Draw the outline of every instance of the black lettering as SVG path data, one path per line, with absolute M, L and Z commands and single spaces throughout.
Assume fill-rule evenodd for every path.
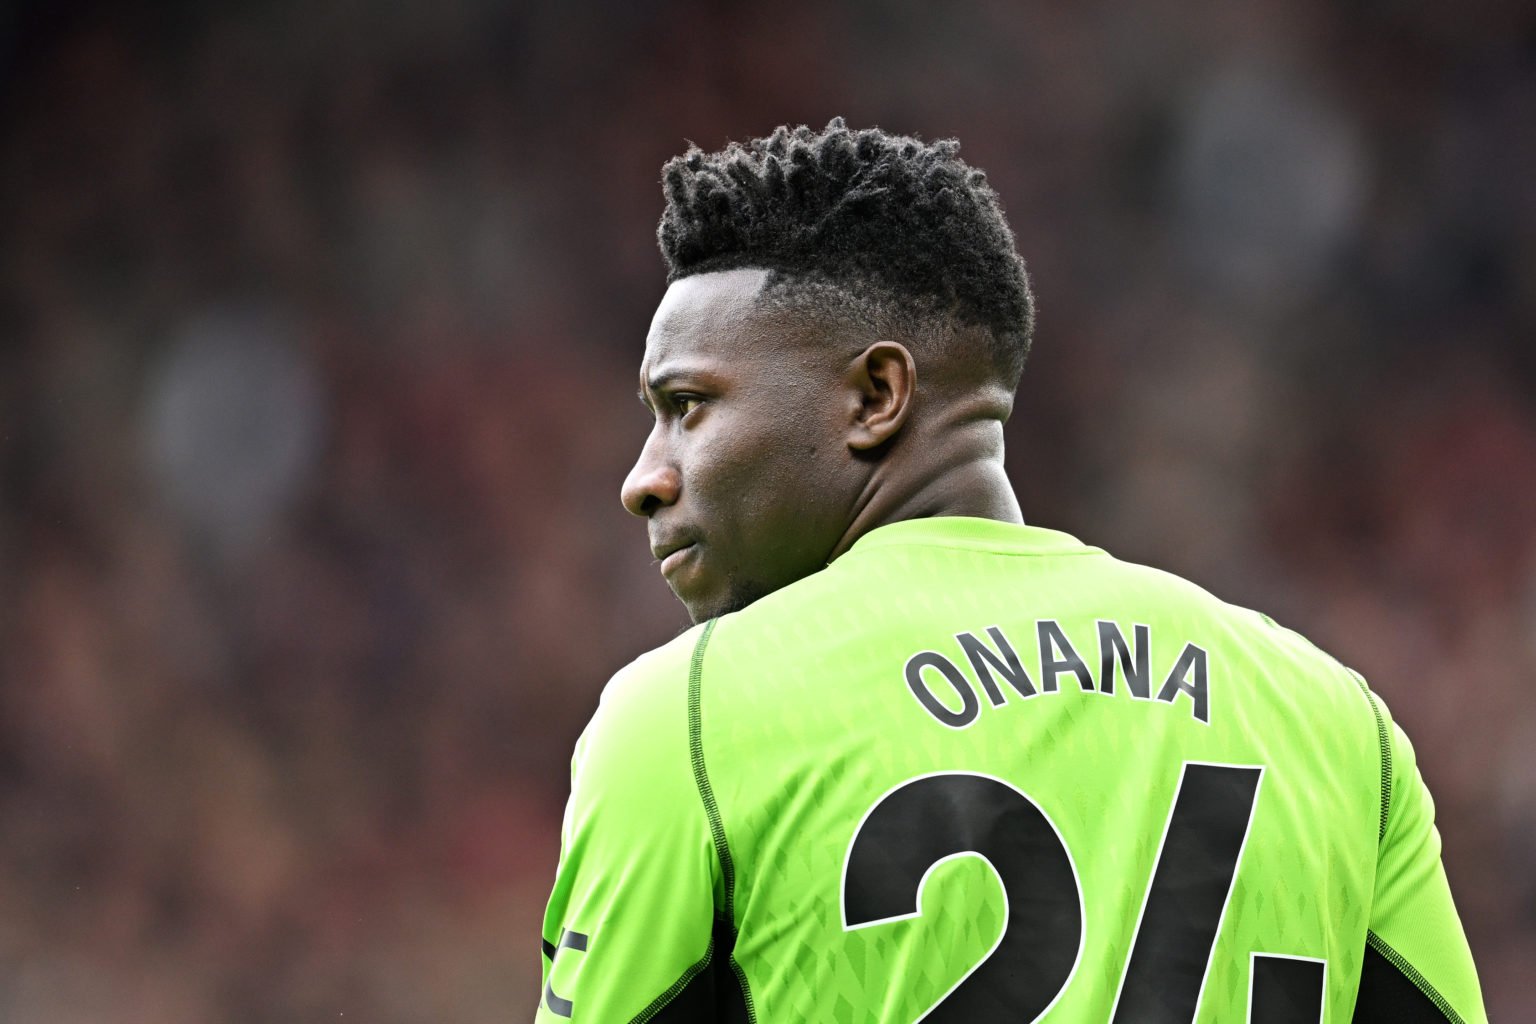
M 965 652 L 976 675 L 993 706 L 1002 706 L 1004 697 L 993 674 L 994 669 L 1023 698 L 1035 696 L 1036 691 L 1016 652 L 1000 629 L 994 626 L 986 631 L 998 648 L 995 652 L 969 631 L 957 634 L 956 638 Z
M 979 713 L 979 701 L 974 690 L 958 668 L 942 655 L 932 651 L 923 651 L 912 656 L 905 665 L 905 677 L 909 688 L 921 705 L 941 723 L 952 728 L 963 728 L 973 723 Z M 926 668 L 938 669 L 962 700 L 961 710 L 953 711 L 932 694 L 923 680 L 922 671 Z
M 1044 619 L 1037 622 L 1037 632 L 1039 645 L 1041 686 L 1044 692 L 1057 692 L 1057 676 L 1064 671 L 1070 671 L 1076 676 L 1081 689 L 1086 692 L 1094 692 L 1095 685 L 1088 667 L 1077 653 L 1055 620 Z
M 1209 725 L 1207 655 L 1203 649 L 1191 643 L 1187 643 L 1158 693 L 1156 700 L 1172 703 L 1180 691 L 1192 698 L 1194 718 Z
M 557 945 L 551 952 L 546 941 L 544 945 L 551 961 L 550 978 L 546 983 L 545 996 L 546 1005 L 552 1014 L 563 1017 L 570 1018 L 573 1012 L 573 1001 L 562 998 L 554 991 L 552 979 L 554 964 L 559 951 L 567 948 L 582 952 L 587 950 L 590 936 L 565 928 Z
M 1115 668 L 1117 661 L 1132 697 L 1145 700 L 1150 698 L 1150 651 L 1149 626 L 1137 624 L 1133 628 L 1134 652 L 1128 645 L 1117 624 L 1111 621 L 1099 620 L 1097 624 L 1100 652 L 1100 692 L 1113 694 Z

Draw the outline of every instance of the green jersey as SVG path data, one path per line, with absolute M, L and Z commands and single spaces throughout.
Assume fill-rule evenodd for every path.
M 577 747 L 558 874 L 544 924 L 544 990 L 537 1021 L 982 1022 L 1485 1021 L 1473 963 L 1445 881 L 1431 803 L 1407 740 L 1360 678 L 1294 633 L 1163 572 L 1119 561 L 1062 533 L 977 519 L 945 518 L 899 522 L 870 532 L 829 567 L 642 657 L 615 676 Z

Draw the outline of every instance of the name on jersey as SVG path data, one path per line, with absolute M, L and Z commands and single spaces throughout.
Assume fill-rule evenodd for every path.
M 1175 704 L 1184 698 L 1194 719 L 1209 725 L 1208 653 L 1196 644 L 1185 642 L 1171 662 L 1156 662 L 1169 667 L 1154 676 L 1153 639 L 1148 625 L 1133 625 L 1129 641 L 1119 623 L 1103 620 L 1096 621 L 1096 674 L 1055 620 L 1041 619 L 1034 624 L 1036 657 L 1030 661 L 1031 676 L 1011 639 L 997 626 L 988 627 L 982 636 L 967 631 L 955 635 L 960 657 L 953 658 L 935 650 L 921 650 L 907 659 L 904 670 L 905 683 L 922 708 L 941 724 L 957 730 L 971 725 L 981 713 L 980 691 L 992 707 L 999 707 L 1009 700 L 1022 701 L 1060 692 L 1064 683 L 1085 693 L 1115 695 L 1118 677 L 1130 699 Z

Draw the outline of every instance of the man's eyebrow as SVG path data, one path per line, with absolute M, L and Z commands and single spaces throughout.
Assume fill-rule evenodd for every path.
M 716 392 L 721 386 L 721 381 L 707 364 L 690 364 L 684 363 L 660 368 L 652 372 L 648 379 L 642 375 L 637 393 L 641 403 L 650 411 L 655 412 L 648 395 L 661 393 L 682 379 L 690 390 L 697 387 Z
M 685 366 L 672 369 L 665 369 L 655 372 L 647 379 L 643 379 L 639 391 L 642 402 L 646 401 L 646 391 L 659 392 L 680 378 L 691 377 L 698 377 L 703 371 Z

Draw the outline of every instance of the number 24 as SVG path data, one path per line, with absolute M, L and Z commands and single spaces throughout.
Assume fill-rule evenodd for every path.
M 1036 1021 L 1053 1006 L 1072 977 L 1082 950 L 1084 909 L 1075 867 L 1055 825 L 1024 793 L 998 778 L 977 773 L 947 772 L 913 778 L 885 794 L 870 808 L 856 830 L 844 862 L 841 902 L 844 929 L 850 931 L 919 916 L 918 898 L 927 875 L 944 861 L 973 853 L 988 862 L 1003 883 L 1006 904 L 1003 934 L 985 958 L 918 1020 L 939 1024 L 1007 1019 L 1022 1022 Z M 1113 1024 L 1193 1021 L 1211 952 L 1244 846 L 1263 767 L 1186 762 L 1113 1010 Z M 1253 1018 L 1319 1021 L 1323 999 L 1324 963 L 1312 959 L 1254 954 L 1250 1005 Z

